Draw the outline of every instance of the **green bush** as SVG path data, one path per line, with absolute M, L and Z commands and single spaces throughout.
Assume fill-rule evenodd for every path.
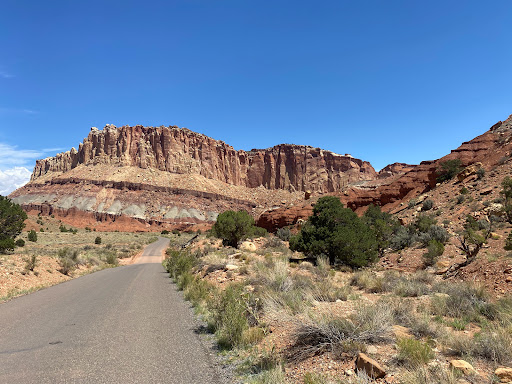
M 29 258 L 24 259 L 25 263 L 25 270 L 30 271 L 34 271 L 34 270 L 37 265 L 37 255 L 33 254 L 28 257 Z
M 15 244 L 17 247 L 21 247 L 25 246 L 25 241 L 22 239 L 17 239 L 15 243 Z
M 218 215 L 217 220 L 212 229 L 213 235 L 223 240 L 223 244 L 228 246 L 237 247 L 240 241 L 252 236 L 265 235 L 266 231 L 262 228 L 256 227 L 254 224 L 254 219 L 245 211 L 226 211 Z
M 423 255 L 425 265 L 430 266 L 434 265 L 438 257 L 442 255 L 444 252 L 444 244 L 439 241 L 435 239 L 431 239 L 429 243 L 428 248 L 428 252 Z
M 281 228 L 279 228 L 276 232 L 276 236 L 280 239 L 284 241 L 289 241 L 289 240 L 291 236 L 291 232 L 289 228 L 285 227 Z
M 32 242 L 37 242 L 37 232 L 36 234 L 35 230 L 32 230 L 28 232 L 28 240 Z
M 374 232 L 377 242 L 377 248 L 379 256 L 382 257 L 386 248 L 390 247 L 390 239 L 392 234 L 398 229 L 400 225 L 396 219 L 391 214 L 384 212 L 382 212 L 380 206 L 376 206 L 371 204 L 365 212 L 362 219 L 370 228 Z
M 455 177 L 458 173 L 462 171 L 462 164 L 460 159 L 452 159 L 441 163 L 441 167 L 437 171 L 437 182 L 440 183 L 450 180 Z
M 378 245 L 375 232 L 351 210 L 344 207 L 338 198 L 331 196 L 319 198 L 313 209 L 313 214 L 302 228 L 300 233 L 290 238 L 290 250 L 301 251 L 308 255 L 315 257 L 324 255 L 328 257 L 331 264 L 342 264 L 354 267 L 363 267 L 375 261 L 378 254 Z
M 413 368 L 422 365 L 426 364 L 435 357 L 435 355 L 431 347 L 427 343 L 411 338 L 403 338 L 398 340 L 397 344 L 398 354 L 398 360 L 407 366 Z
M 422 211 L 427 211 L 433 208 L 434 204 L 435 203 L 431 200 L 425 200 L 422 205 Z
M 504 196 L 504 211 L 508 221 L 512 224 L 512 178 L 508 177 L 505 177 L 501 184 L 502 185 L 502 189 L 500 193 Z
M 163 263 L 164 267 L 169 273 L 172 278 L 177 281 L 180 276 L 186 272 L 190 272 L 193 267 L 197 265 L 197 258 L 192 254 L 188 251 L 184 250 L 178 250 L 170 248 L 166 252 L 167 256 Z
M 247 308 L 246 304 L 247 298 L 245 297 L 247 294 L 240 285 L 229 285 L 218 297 L 218 299 L 210 303 L 210 309 L 212 316 L 211 321 L 211 325 L 216 334 L 219 345 L 223 348 L 229 349 L 243 345 L 243 334 L 249 328 Z
M 26 214 L 19 205 L 14 203 L 6 197 L 0 195 L 0 253 L 3 253 L 14 250 L 15 244 L 14 240 L 21 232 L 25 225 L 24 222 L 27 218 Z
M 79 254 L 78 250 L 74 250 L 69 248 L 63 248 L 58 251 L 58 262 L 60 266 L 59 271 L 65 275 L 67 275 L 75 269 L 78 263 L 78 258 Z
M 505 241 L 504 249 L 509 251 L 512 250 L 512 232 L 510 232 Z
M 96 244 L 98 245 L 102 243 L 102 238 L 99 236 L 98 235 L 95 239 L 95 244 Z

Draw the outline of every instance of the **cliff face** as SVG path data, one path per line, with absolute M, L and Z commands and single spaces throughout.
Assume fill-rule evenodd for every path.
M 65 173 L 81 165 L 109 164 L 115 166 L 131 166 L 146 169 L 151 168 L 177 174 L 197 174 L 209 179 L 224 182 L 228 184 L 253 188 L 260 186 L 270 189 L 284 189 L 292 191 L 336 192 L 352 181 L 375 179 L 378 175 L 370 164 L 347 155 L 343 156 L 317 148 L 284 144 L 263 150 L 237 151 L 225 143 L 191 131 L 174 127 L 159 127 L 125 126 L 118 128 L 108 124 L 102 131 L 92 128 L 88 136 L 78 148 L 53 157 L 37 161 L 32 176 L 32 182 L 50 173 Z
M 488 171 L 501 164 L 512 156 L 512 114 L 507 120 L 498 122 L 486 132 L 470 141 L 466 142 L 446 156 L 434 161 L 424 161 L 420 165 L 412 166 L 398 163 L 387 166 L 380 172 L 381 180 L 373 182 L 350 186 L 342 191 L 334 193 L 348 207 L 358 212 L 364 211 L 366 206 L 373 204 L 382 206 L 384 211 L 395 212 L 401 209 L 400 204 L 431 190 L 436 187 L 438 172 L 443 162 L 454 159 L 459 159 L 464 167 L 479 162 Z M 259 225 L 271 231 L 283 226 L 295 224 L 299 219 L 307 219 L 312 213 L 312 201 L 300 204 L 290 208 L 283 207 L 269 210 L 261 214 L 258 220 Z

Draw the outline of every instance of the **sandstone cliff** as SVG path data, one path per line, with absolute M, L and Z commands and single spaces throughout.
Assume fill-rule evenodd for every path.
M 472 140 L 464 143 L 449 154 L 435 161 L 425 161 L 416 166 L 391 165 L 382 170 L 381 174 L 389 176 L 381 180 L 353 185 L 346 188 L 341 192 L 334 192 L 347 207 L 359 212 L 364 211 L 365 207 L 371 204 L 380 205 L 386 211 L 395 212 L 401 209 L 401 204 L 426 192 L 436 187 L 437 173 L 443 162 L 452 159 L 460 159 L 463 166 L 479 162 L 483 164 L 484 169 L 490 170 L 510 158 L 512 151 L 512 114 L 507 120 L 499 122 L 491 127 L 488 131 Z M 258 225 L 272 231 L 280 227 L 294 224 L 300 219 L 305 219 L 311 215 L 314 200 L 289 208 L 281 207 L 267 210 L 258 218 Z M 397 171 L 399 175 L 392 175 Z
M 350 182 L 361 180 L 375 179 L 378 175 L 370 164 L 347 155 L 343 156 L 314 147 L 283 144 L 268 149 L 245 151 L 237 150 L 223 142 L 188 130 L 175 127 L 159 127 L 125 126 L 118 128 L 108 124 L 102 131 L 92 128 L 88 136 L 79 147 L 53 157 L 37 161 L 32 177 L 32 182 L 50 173 L 63 173 L 82 165 L 108 164 L 115 166 L 132 166 L 144 169 L 151 168 L 177 174 L 198 174 L 208 179 L 217 180 L 228 184 L 253 188 L 260 186 L 270 189 L 286 189 L 292 191 L 334 192 L 340 190 Z
M 285 144 L 266 149 L 246 151 L 237 150 L 223 142 L 183 128 L 173 127 L 114 126 L 109 124 L 102 130 L 93 128 L 78 148 L 36 162 L 30 183 L 11 194 L 11 198 L 29 210 L 54 215 L 77 226 L 81 221 L 91 227 L 91 220 L 110 223 L 123 224 L 122 229 L 126 229 L 128 221 L 119 218 L 130 217 L 134 228 L 140 229 L 141 223 L 180 227 L 214 222 L 218 213 L 228 209 L 245 209 L 256 217 L 270 207 L 291 205 L 303 200 L 305 190 L 314 193 L 333 193 L 341 190 L 352 182 L 377 179 L 377 174 L 370 164 L 347 155 L 340 155 L 314 147 Z

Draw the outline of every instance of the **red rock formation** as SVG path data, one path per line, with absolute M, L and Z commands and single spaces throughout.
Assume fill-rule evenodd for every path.
M 460 159 L 464 167 L 480 161 L 484 168 L 488 170 L 500 163 L 505 158 L 510 157 L 512 150 L 512 114 L 506 121 L 495 124 L 490 130 L 470 141 L 466 142 L 446 156 L 435 161 L 425 161 L 398 177 L 393 177 L 379 185 L 374 182 L 361 185 L 350 186 L 343 191 L 334 193 L 348 207 L 357 212 L 363 212 L 366 206 L 373 204 L 382 206 L 384 210 L 391 212 L 399 208 L 400 203 L 430 190 L 436 186 L 436 181 L 441 164 L 445 161 L 452 159 Z M 279 208 L 263 212 L 256 223 L 272 232 L 281 227 L 294 224 L 300 219 L 307 219 L 312 213 L 312 200 L 289 208 Z M 398 167 L 393 165 L 389 166 L 391 172 Z
M 191 131 L 174 127 L 161 127 L 125 126 L 118 128 L 108 124 L 102 131 L 93 128 L 78 150 L 74 149 L 56 156 L 37 161 L 32 177 L 33 181 L 51 172 L 60 173 L 69 171 L 80 165 L 110 164 L 114 166 L 135 166 L 143 169 L 152 168 L 178 174 L 198 174 L 210 179 L 221 181 L 230 184 L 253 188 L 261 185 L 269 189 L 284 189 L 296 191 L 333 192 L 340 190 L 352 181 L 375 179 L 377 174 L 370 164 L 347 155 L 343 156 L 314 147 L 283 144 L 263 150 L 237 151 L 225 143 Z
M 84 222 L 94 219 L 124 227 L 130 222 L 119 220 L 120 215 L 133 218 L 134 227 L 140 230 L 142 222 L 165 226 L 199 225 L 215 221 L 217 214 L 228 209 L 244 209 L 256 216 L 264 210 L 277 204 L 289 204 L 301 200 L 306 190 L 316 193 L 341 191 L 349 182 L 377 179 L 377 174 L 369 163 L 356 159 L 349 155 L 340 155 L 313 147 L 283 144 L 263 150 L 237 151 L 225 143 L 188 130 L 175 127 L 161 127 L 125 126 L 118 128 L 108 124 L 102 131 L 94 127 L 78 148 L 36 162 L 30 183 L 11 194 L 11 198 L 28 209 L 45 213 L 51 212 L 76 225 L 82 211 Z

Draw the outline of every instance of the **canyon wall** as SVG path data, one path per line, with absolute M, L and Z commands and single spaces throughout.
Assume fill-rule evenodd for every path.
M 82 165 L 109 164 L 115 166 L 132 166 L 144 169 L 151 168 L 177 174 L 198 174 L 206 178 L 223 182 L 228 184 L 252 188 L 263 186 L 268 189 L 284 189 L 292 191 L 332 192 L 339 191 L 350 182 L 375 179 L 378 175 L 370 164 L 348 155 L 340 155 L 317 148 L 306 146 L 283 144 L 267 149 L 246 151 L 236 150 L 225 143 L 187 129 L 175 127 L 159 127 L 125 126 L 118 128 L 108 124 L 103 130 L 92 128 L 88 136 L 78 147 L 52 157 L 37 161 L 32 176 L 32 182 L 50 173 L 64 173 Z

